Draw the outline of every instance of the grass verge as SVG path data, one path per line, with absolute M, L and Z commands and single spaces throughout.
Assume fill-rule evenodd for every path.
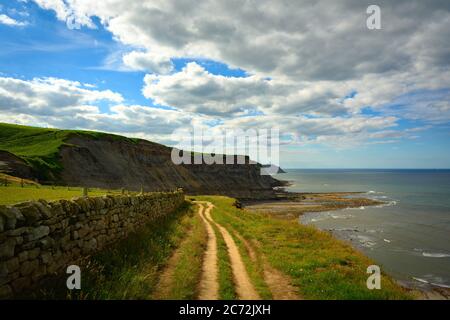
M 194 214 L 190 221 L 190 229 L 181 243 L 176 253 L 174 264 L 167 267 L 172 269 L 170 272 L 171 279 L 169 279 L 169 288 L 163 288 L 165 292 L 164 295 L 157 298 L 164 299 L 174 299 L 176 300 L 195 299 L 198 293 L 197 287 L 200 280 L 202 269 L 203 254 L 206 247 L 207 237 L 206 229 L 201 219 L 198 214 Z
M 237 209 L 232 206 L 234 199 L 220 196 L 199 196 L 198 200 L 212 202 L 216 208 L 212 213 L 214 218 L 217 222 L 229 225 L 246 239 L 258 241 L 262 252 L 272 266 L 290 277 L 293 285 L 298 288 L 301 295 L 306 299 L 411 299 L 406 291 L 398 285 L 388 276 L 383 274 L 381 282 L 381 290 L 369 290 L 366 286 L 367 275 L 366 270 L 368 266 L 376 263 L 344 242 L 333 238 L 329 233 L 323 232 L 313 227 L 298 224 L 296 220 L 279 220 L 263 214 L 254 214 L 244 210 Z

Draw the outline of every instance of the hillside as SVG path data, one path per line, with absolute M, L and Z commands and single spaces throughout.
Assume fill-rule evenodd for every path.
M 241 165 L 174 165 L 170 159 L 171 149 L 163 145 L 140 139 L 133 139 L 105 133 L 88 131 L 47 129 L 0 123 L 0 171 L 19 177 L 36 180 L 44 184 L 58 184 L 62 185 L 95 187 L 109 189 L 125 188 L 131 190 L 138 190 L 142 187 L 146 191 L 166 190 L 181 187 L 192 194 L 222 194 L 242 198 L 269 198 L 274 196 L 273 187 L 282 185 L 281 182 L 269 176 L 260 175 L 260 165 L 245 164 Z

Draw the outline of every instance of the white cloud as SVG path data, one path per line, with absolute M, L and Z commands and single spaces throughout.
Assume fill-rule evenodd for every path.
M 267 115 L 277 115 L 350 116 L 360 114 L 363 108 L 368 106 L 377 111 L 410 119 L 420 119 L 434 122 L 437 115 L 447 122 L 450 118 L 450 110 L 444 107 L 450 93 L 435 95 L 423 93 L 407 100 L 407 107 L 401 107 L 397 104 L 391 104 L 399 97 L 424 88 L 428 90 L 438 90 L 444 83 L 450 83 L 450 74 L 439 74 L 437 70 L 429 70 L 421 72 L 388 74 L 385 78 L 370 74 L 358 80 L 338 81 L 294 81 L 287 79 L 268 79 L 255 75 L 243 78 L 229 77 L 211 74 L 195 62 L 190 62 L 178 73 L 166 75 L 147 75 L 144 80 L 143 94 L 157 104 L 174 107 L 186 111 L 227 118 L 242 115 L 254 111 L 258 111 Z M 348 95 L 353 92 L 357 95 L 349 99 Z
M 281 134 L 291 137 L 290 144 L 295 144 L 302 145 L 318 143 L 335 147 L 354 147 L 370 140 L 374 140 L 384 138 L 376 134 L 388 129 L 393 131 L 397 125 L 398 118 L 394 117 L 372 116 L 364 116 L 360 115 L 351 117 L 326 117 L 312 118 L 301 116 L 271 115 L 273 116 L 243 117 L 229 120 L 223 124 L 222 128 L 240 128 L 244 130 L 254 128 L 282 128 Z
M 145 84 L 143 91 L 144 96 L 153 100 L 158 104 L 175 107 L 183 110 L 205 114 L 227 117 L 245 114 L 254 111 L 258 111 L 268 114 L 300 114 L 305 113 L 330 115 L 351 112 L 352 106 L 347 106 L 341 101 L 352 89 L 352 84 L 320 81 L 314 82 L 295 82 L 285 79 L 269 79 L 256 75 L 245 77 L 229 77 L 211 74 L 195 62 L 190 62 L 180 72 L 168 75 L 147 75 L 144 80 Z
M 96 130 L 144 138 L 173 145 L 178 141 L 171 133 L 177 129 L 198 126 L 209 128 L 211 123 L 217 122 L 211 130 L 219 133 L 226 129 L 282 128 L 281 133 L 290 137 L 289 143 L 298 145 L 315 144 L 324 144 L 339 148 L 355 146 L 367 141 L 373 143 L 386 139 L 406 137 L 406 133 L 394 130 L 397 125 L 398 118 L 391 116 L 367 116 L 361 115 L 343 116 L 334 116 L 325 114 L 315 117 L 276 114 L 255 116 L 219 118 L 207 114 L 203 115 L 189 111 L 169 110 L 139 105 L 125 105 L 121 95 L 109 90 L 97 90 L 91 85 L 63 79 L 47 78 L 28 80 L 0 77 L 0 113 L 2 121 L 31 125 Z M 100 112 L 97 103 L 104 100 L 110 105 L 108 113 Z M 189 66 L 200 72 L 205 72 L 197 65 L 193 64 Z M 411 134 L 416 134 L 418 130 L 411 130 Z M 244 93 L 248 89 L 243 87 Z
M 28 24 L 25 22 L 21 22 L 14 19 L 4 14 L 0 14 L 0 24 L 3 24 L 9 26 L 15 26 L 22 27 L 20 26 L 25 26 Z
M 222 62 L 232 67 L 238 67 L 252 74 L 296 85 L 291 91 L 301 91 L 305 94 L 326 87 L 323 99 L 341 98 L 342 89 L 366 79 L 381 79 L 390 85 L 377 85 L 377 94 L 391 98 L 393 92 L 403 89 L 397 79 L 410 81 L 424 71 L 430 80 L 445 75 L 448 80 L 450 69 L 450 33 L 446 32 L 450 25 L 450 2 L 435 0 L 427 1 L 413 0 L 379 1 L 382 12 L 382 31 L 371 31 L 366 28 L 366 9 L 370 2 L 349 0 L 339 1 L 329 0 L 317 2 L 309 0 L 293 1 L 289 0 L 252 2 L 209 0 L 200 2 L 185 0 L 154 0 L 150 1 L 132 0 L 107 0 L 94 2 L 83 0 L 64 1 L 60 0 L 34 0 L 44 8 L 54 10 L 62 21 L 67 19 L 67 10 L 83 25 L 91 26 L 93 17 L 98 17 L 106 28 L 122 43 L 140 48 L 146 48 L 147 52 L 135 52 L 124 57 L 125 62 L 129 67 L 139 70 L 150 70 L 154 73 L 167 73 L 170 68 L 169 58 L 178 57 L 204 58 Z M 370 85 L 358 90 L 359 98 L 372 89 Z M 426 81 L 421 81 L 422 88 L 430 88 Z M 288 103 L 283 109 L 297 106 Z
M 190 121 L 214 120 L 230 126 L 279 125 L 302 141 L 347 145 L 371 140 L 397 138 L 401 135 L 393 129 L 400 118 L 436 123 L 450 120 L 447 94 L 430 96 L 429 92 L 439 92 L 449 88 L 450 76 L 450 2 L 437 0 L 424 1 L 416 0 L 378 1 L 382 16 L 382 30 L 371 31 L 366 28 L 366 7 L 372 3 L 368 0 L 321 1 L 303 0 L 222 1 L 218 0 L 195 1 L 185 0 L 107 0 L 94 2 L 86 0 L 33 0 L 43 8 L 53 10 L 61 21 L 73 21 L 91 28 L 96 27 L 91 18 L 98 17 L 101 23 L 117 40 L 135 51 L 120 57 L 127 68 L 153 73 L 145 77 L 143 94 L 158 104 L 176 108 L 174 115 L 188 114 Z M 195 63 L 190 63 L 182 71 L 174 73 L 171 58 L 205 58 L 245 70 L 251 76 L 244 78 L 227 77 L 213 74 Z M 368 106 L 380 115 L 364 115 L 363 109 Z M 96 115 L 94 123 L 101 123 L 101 119 L 113 120 L 107 115 Z M 133 109 L 151 122 L 142 108 Z M 404 98 L 419 91 L 423 98 Z M 264 116 L 251 116 L 254 112 L 262 112 Z
M 252 76 L 245 78 L 228 78 L 224 76 L 210 74 L 202 67 L 195 62 L 191 62 L 180 72 L 170 75 L 147 75 L 144 80 L 145 84 L 143 91 L 144 96 L 153 99 L 157 104 L 176 107 L 182 110 L 215 115 L 232 115 L 235 113 L 241 112 L 246 108 L 253 108 L 261 101 L 254 96 L 258 94 L 262 95 L 270 90 L 270 81 L 265 80 L 257 76 Z
M 98 108 L 90 104 L 104 100 L 114 103 L 119 103 L 123 101 L 123 97 L 119 94 L 108 90 L 98 91 L 84 86 L 79 82 L 53 78 L 36 78 L 30 81 L 4 77 L 0 77 L 0 110 L 9 113 L 18 113 L 43 116 L 54 115 L 74 114 L 88 112 L 97 112 Z
M 34 0 L 44 8 L 54 10 L 62 21 L 68 18 L 68 11 L 83 25 L 92 26 L 92 17 L 98 16 L 104 25 L 123 43 L 175 56 L 194 57 L 204 57 L 242 68 L 250 72 L 273 76 L 289 77 L 299 80 L 344 80 L 358 77 L 368 73 L 384 73 L 390 71 L 407 71 L 419 64 L 429 67 L 438 66 L 448 66 L 448 46 L 440 45 L 436 47 L 437 52 L 432 54 L 422 43 L 431 41 L 441 44 L 450 42 L 448 32 L 436 32 L 447 30 L 450 6 L 447 2 L 433 0 L 425 2 L 418 0 L 381 1 L 383 31 L 370 31 L 365 27 L 366 9 L 371 1 L 327 1 L 313 2 L 309 0 L 297 1 L 285 0 L 277 1 L 263 0 L 256 2 L 225 1 L 213 0 L 205 1 L 169 0 L 137 1 L 104 0 L 94 3 L 90 1 Z
M 194 121 L 203 121 L 201 117 L 184 112 L 175 111 L 136 105 L 125 105 L 123 97 L 118 93 L 107 90 L 95 90 L 92 85 L 63 79 L 51 78 L 38 78 L 30 80 L 24 80 L 6 77 L 0 77 L 0 115 L 1 121 L 30 125 L 36 125 L 49 127 L 87 129 L 97 130 L 145 138 L 170 143 L 175 142 L 168 139 L 173 131 L 181 126 L 190 126 Z M 97 104 L 103 101 L 110 105 L 108 113 L 101 112 Z
M 147 52 L 133 51 L 123 56 L 123 63 L 132 70 L 143 71 L 160 74 L 167 74 L 171 72 L 174 67 L 169 56 L 161 55 L 151 52 Z
M 41 7 L 48 10 L 53 10 L 59 20 L 66 21 L 68 25 L 73 25 L 78 24 L 81 26 L 86 26 L 90 28 L 95 28 L 95 25 L 90 18 L 83 13 L 88 9 L 90 1 L 84 1 L 72 0 L 68 1 L 62 0 L 32 0 L 35 2 Z

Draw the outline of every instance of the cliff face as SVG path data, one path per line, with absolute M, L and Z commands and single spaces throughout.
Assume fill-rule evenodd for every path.
M 175 165 L 171 160 L 171 148 L 153 142 L 93 131 L 63 130 L 31 127 L 0 123 L 0 172 L 4 172 L 18 177 L 37 180 L 44 184 L 54 183 L 63 185 L 135 190 L 153 191 L 172 190 L 180 187 L 190 194 L 221 194 L 243 199 L 248 198 L 271 198 L 275 196 L 274 187 L 282 185 L 280 181 L 260 173 L 261 166 L 257 164 L 249 164 L 248 158 L 245 164 L 217 164 L 213 165 L 201 164 L 189 164 Z
M 103 137 L 95 139 L 81 135 L 72 135 L 60 149 L 60 159 L 63 169 L 60 175 L 61 182 L 70 185 L 115 189 L 124 188 L 131 190 L 138 190 L 142 187 L 146 191 L 171 190 L 180 187 L 190 194 L 221 194 L 241 198 L 269 198 L 274 196 L 273 187 L 280 186 L 281 182 L 267 175 L 260 175 L 260 165 L 253 164 L 213 165 L 200 164 L 182 165 L 175 165 L 171 160 L 171 148 L 158 144 L 143 140 L 136 141 L 120 140 Z
M 20 177 L 26 179 L 33 179 L 34 177 L 33 169 L 22 159 L 7 151 L 0 150 L 0 172 L 2 172 L 14 176 Z

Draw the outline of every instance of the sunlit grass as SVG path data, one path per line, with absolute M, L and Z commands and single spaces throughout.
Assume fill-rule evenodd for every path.
M 261 257 L 255 249 L 256 261 L 252 260 L 248 251 L 245 245 L 241 239 L 235 235 L 235 233 L 230 226 L 226 222 L 224 224 L 230 233 L 238 248 L 247 271 L 252 283 L 262 299 L 268 300 L 273 298 L 272 294 L 266 283 L 264 279 L 264 274 L 263 261 Z
M 188 237 L 183 241 L 177 250 L 177 256 L 178 258 L 174 267 L 173 276 L 168 294 L 169 295 L 163 298 L 170 299 L 181 300 L 190 299 L 188 300 L 196 299 L 198 294 L 198 285 L 200 281 L 202 269 L 203 255 L 206 248 L 207 236 L 206 229 L 198 214 L 193 213 L 189 216 L 193 218 L 185 219 L 189 225 L 190 233 L 184 236 Z
M 218 272 L 219 294 L 219 298 L 222 300 L 233 300 L 237 298 L 235 284 L 233 279 L 233 275 L 230 258 L 228 253 L 228 249 L 221 233 L 215 225 L 211 224 L 217 239 L 217 250 Z
M 27 185 L 23 187 L 19 185 L 9 185 L 8 187 L 0 186 L 0 205 L 9 205 L 22 202 L 43 199 L 49 201 L 53 200 L 68 199 L 75 197 L 79 197 L 83 195 L 83 189 L 79 187 L 44 186 L 38 185 Z M 109 194 L 112 195 L 119 195 L 122 190 L 107 190 L 92 188 L 88 188 L 88 196 L 100 196 Z
M 330 234 L 319 230 L 313 227 L 299 224 L 296 220 L 288 221 L 272 218 L 268 215 L 252 213 L 232 206 L 234 199 L 218 196 L 197 196 L 196 200 L 209 201 L 215 205 L 212 215 L 215 221 L 221 224 L 230 226 L 249 241 L 255 240 L 260 244 L 259 249 L 272 266 L 289 276 L 294 286 L 298 288 L 300 295 L 307 299 L 407 299 L 411 298 L 404 289 L 399 286 L 388 275 L 382 275 L 382 290 L 369 290 L 366 285 L 368 275 L 366 271 L 368 266 L 376 263 L 351 247 L 348 243 L 336 239 Z

